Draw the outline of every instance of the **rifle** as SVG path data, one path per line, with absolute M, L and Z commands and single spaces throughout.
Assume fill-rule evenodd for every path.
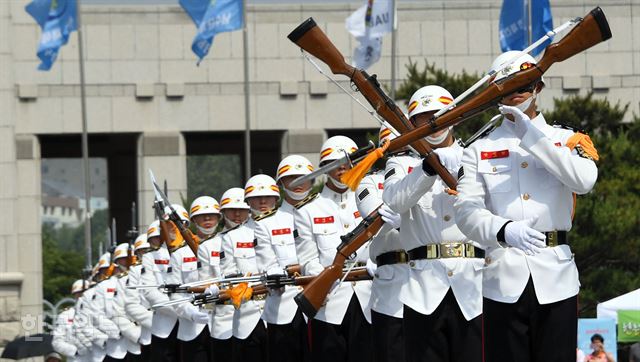
M 315 277 L 303 291 L 294 297 L 295 301 L 301 309 L 309 318 L 313 318 L 322 306 L 330 290 L 334 284 L 342 275 L 342 269 L 344 264 L 348 257 L 352 255 L 365 243 L 376 235 L 384 224 L 376 208 L 372 213 L 365 217 L 357 227 L 346 235 L 341 236 L 342 243 L 337 247 L 337 252 L 331 265 L 327 266 L 317 277 Z
M 128 238 L 129 242 L 129 246 L 127 258 L 128 258 L 128 265 L 129 267 L 135 264 L 135 258 L 133 251 L 134 243 L 138 235 L 138 231 L 136 226 L 137 222 L 136 207 L 136 203 L 132 201 L 131 215 L 132 213 L 132 220 L 131 229 L 127 233 Z
M 435 115 L 424 125 L 402 134 L 391 142 L 386 149 L 368 155 L 362 158 L 369 158 L 362 167 L 351 172 L 363 175 L 371 164 L 386 153 L 394 152 L 427 136 L 444 129 L 457 124 L 497 105 L 501 99 L 521 89 L 536 83 L 552 64 L 563 61 L 601 42 L 610 39 L 612 35 L 606 18 L 601 8 L 596 7 L 577 23 L 575 27 L 559 41 L 548 46 L 545 51 L 544 55 L 537 64 L 513 74 L 499 81 L 490 83 L 488 86 L 465 102 L 441 115 Z M 289 35 L 289 39 L 320 59 L 332 61 L 328 64 L 334 73 L 360 77 L 362 73 L 344 63 L 343 57 L 316 25 L 312 18 L 304 22 Z M 395 127 L 396 125 L 387 120 Z
M 407 133 L 415 128 L 411 122 L 407 119 L 402 111 L 388 95 L 382 89 L 375 74 L 370 76 L 366 71 L 357 69 L 345 62 L 344 57 L 315 22 L 312 17 L 301 24 L 289 34 L 288 38 L 302 49 L 326 63 L 334 74 L 341 74 L 349 77 L 368 102 L 378 114 L 401 134 Z M 455 190 L 457 183 L 456 179 L 443 167 L 438 158 L 433 152 L 429 144 L 423 139 L 416 139 L 411 142 L 411 147 L 422 156 L 447 185 L 450 189 Z M 355 180 L 348 180 L 348 184 L 354 189 L 362 178 L 360 177 Z
M 184 226 L 180 217 L 172 206 L 165 194 L 160 188 L 157 183 L 152 171 L 149 169 L 150 176 L 156 197 L 156 201 L 161 201 L 164 207 L 168 207 L 170 211 L 167 215 L 169 220 L 173 223 L 195 256 L 198 256 L 198 244 L 194 238 L 194 236 L 190 230 Z M 163 231 L 162 224 L 165 215 L 163 209 L 163 216 L 160 220 L 161 228 L 161 237 L 163 232 L 168 233 L 169 231 L 167 227 Z

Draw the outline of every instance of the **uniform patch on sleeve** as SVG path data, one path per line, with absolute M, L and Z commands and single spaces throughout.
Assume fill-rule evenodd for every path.
M 220 259 L 224 259 L 225 257 L 225 253 L 224 251 L 220 251 Z
M 458 180 L 462 179 L 464 175 L 464 168 L 465 167 L 461 166 L 458 171 Z
M 365 188 L 363 191 L 358 194 L 358 199 L 361 201 L 365 198 L 370 194 L 368 189 Z
M 394 175 L 396 173 L 395 169 L 396 168 L 392 169 L 385 173 L 384 179 L 386 180 L 387 179 Z
M 293 232 L 293 236 L 295 238 L 293 239 L 298 238 L 299 234 L 299 233 L 297 229 L 296 228 Z
M 172 267 L 168 267 L 167 269 L 167 273 L 172 273 L 173 268 Z
M 146 268 L 144 267 L 142 267 L 141 270 L 141 274 L 144 274 L 146 272 Z

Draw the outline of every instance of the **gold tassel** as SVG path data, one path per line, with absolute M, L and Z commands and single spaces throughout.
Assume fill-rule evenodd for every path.
M 353 191 L 356 189 L 360 182 L 370 169 L 376 161 L 383 157 L 385 152 L 389 146 L 389 141 L 385 141 L 382 146 L 369 153 L 367 156 L 354 167 L 346 172 L 341 176 L 341 182 L 349 186 L 349 188 Z

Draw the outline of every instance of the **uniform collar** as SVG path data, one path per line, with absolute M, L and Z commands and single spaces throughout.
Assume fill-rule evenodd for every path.
M 294 207 L 295 206 L 290 204 L 285 200 L 284 199 L 279 209 L 277 209 L 287 213 L 293 213 Z
M 342 193 L 338 193 L 332 190 L 326 185 L 325 185 L 320 195 L 331 200 L 337 203 L 347 201 L 353 192 L 352 191 L 348 189 L 344 192 Z

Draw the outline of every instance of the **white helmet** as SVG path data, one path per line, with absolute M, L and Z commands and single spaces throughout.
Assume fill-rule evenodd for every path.
M 494 82 L 507 77 L 522 70 L 530 68 L 538 62 L 529 53 L 523 53 L 520 51 L 507 51 L 498 56 L 493 62 L 489 71 L 495 71 L 506 65 L 506 66 L 496 74 L 493 80 Z M 511 64 L 507 65 L 513 58 L 516 58 Z M 544 84 L 544 80 L 541 75 L 540 81 Z
M 241 188 L 231 188 L 224 192 L 222 196 L 220 206 L 221 204 L 221 210 L 228 209 L 250 209 L 249 205 L 244 202 L 244 190 Z
M 398 132 L 390 125 L 386 122 L 384 122 L 379 131 L 379 136 L 378 145 L 381 147 L 384 141 L 389 141 L 389 142 L 396 138 L 397 138 L 397 134 Z
M 291 155 L 286 157 L 282 160 L 278 166 L 276 181 L 278 181 L 283 177 L 289 176 L 296 175 L 300 176 L 310 174 L 314 169 L 312 163 L 306 158 L 300 155 Z
M 133 245 L 134 249 L 134 252 L 137 252 L 139 250 L 147 248 L 151 248 L 151 246 L 147 241 L 147 235 L 148 234 L 144 233 L 139 235 L 138 236 L 135 240 Z M 159 236 L 159 231 L 158 234 Z
M 146 237 L 147 240 L 153 237 L 160 236 L 160 224 L 159 220 L 154 220 L 149 226 L 147 230 Z
M 330 161 L 342 158 L 346 153 L 351 153 L 357 150 L 357 146 L 355 142 L 349 138 L 345 136 L 338 135 L 330 138 L 325 141 L 322 146 L 320 154 L 320 163 L 327 161 Z
M 98 269 L 107 268 L 110 266 L 111 262 L 111 256 L 109 252 L 105 253 L 99 258 L 98 265 Z
M 417 90 L 412 96 L 409 102 L 408 110 L 410 118 L 418 114 L 427 112 L 440 110 L 444 108 L 448 105 L 453 102 L 453 96 L 447 90 L 442 87 L 434 85 L 428 85 L 430 86 L 425 86 Z
M 215 214 L 220 215 L 220 206 L 216 199 L 212 197 L 208 196 L 200 196 L 193 201 L 190 207 L 190 218 L 194 218 L 192 217 L 203 214 Z
M 114 262 L 117 260 L 128 256 L 128 252 L 130 248 L 129 244 L 127 243 L 122 243 L 117 245 L 113 253 L 112 261 Z
M 271 177 L 267 175 L 263 174 L 258 174 L 250 178 L 245 185 L 244 196 L 245 199 L 252 197 L 263 196 L 273 196 L 279 198 L 280 195 L 279 188 L 276 184 L 276 181 Z
M 71 294 L 82 292 L 89 286 L 89 281 L 86 281 L 82 279 L 75 280 L 71 287 Z
M 182 221 L 187 223 L 188 226 L 190 223 L 189 214 L 185 208 L 181 205 L 177 204 L 173 204 L 171 205 L 176 212 L 179 216 Z M 167 214 L 171 212 L 170 208 L 167 205 L 164 210 Z
M 382 199 L 383 187 L 383 183 L 376 183 L 373 177 L 365 177 L 360 183 L 355 191 L 357 208 L 360 214 L 363 218 L 369 215 L 383 203 Z

